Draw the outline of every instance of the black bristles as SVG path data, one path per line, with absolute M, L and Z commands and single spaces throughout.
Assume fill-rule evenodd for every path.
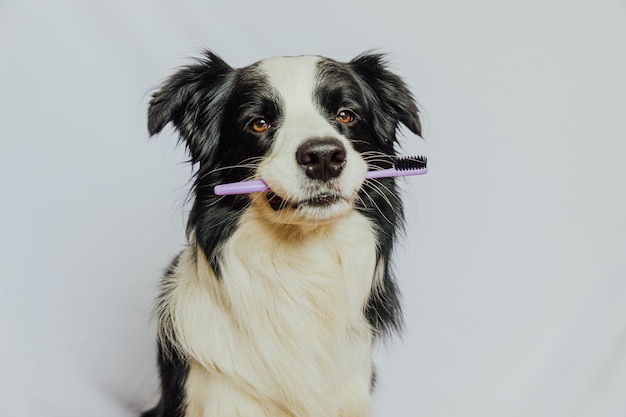
M 407 157 L 399 157 L 395 158 L 395 168 L 400 171 L 409 170 L 413 170 L 422 169 L 427 167 L 427 158 L 424 156 L 409 156 Z

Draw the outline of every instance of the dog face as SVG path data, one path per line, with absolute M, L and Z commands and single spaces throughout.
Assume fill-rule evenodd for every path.
M 257 174 L 265 180 L 271 192 L 266 195 L 267 200 L 258 197 L 252 201 L 254 205 L 267 212 L 267 217 L 275 222 L 302 224 L 325 222 L 337 218 L 351 210 L 367 169 L 367 164 L 363 155 L 353 147 L 351 140 L 359 140 L 352 131 L 359 122 L 356 103 L 350 103 L 343 99 L 341 103 L 327 103 L 321 98 L 318 72 L 320 64 L 318 57 L 302 57 L 298 58 L 276 58 L 262 61 L 257 68 L 267 79 L 267 84 L 276 98 L 278 112 L 270 117 L 263 115 L 249 122 L 252 131 L 261 130 L 260 136 L 271 136 L 272 145 L 267 155 L 259 164 Z
M 207 52 L 204 58 L 182 69 L 169 78 L 151 100 L 148 120 L 150 134 L 156 134 L 171 121 L 189 150 L 192 162 L 198 165 L 194 187 L 195 199 L 188 228 L 197 235 L 213 235 L 215 242 L 223 241 L 244 210 L 256 210 L 273 224 L 298 227 L 315 226 L 333 221 L 356 209 L 383 222 L 395 223 L 400 208 L 393 179 L 363 182 L 367 169 L 391 167 L 397 127 L 402 123 L 418 135 L 421 130 L 418 111 L 411 94 L 399 77 L 388 71 L 381 55 L 365 54 L 345 63 L 315 56 L 270 58 L 241 69 L 233 69 L 213 53 Z M 239 181 L 261 177 L 269 187 L 269 192 L 232 196 L 214 196 L 214 185 Z M 211 253 L 211 242 L 204 242 L 204 250 Z

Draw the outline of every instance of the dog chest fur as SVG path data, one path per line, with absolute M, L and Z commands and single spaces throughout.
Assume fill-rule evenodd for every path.
M 231 415 L 278 416 L 363 416 L 368 414 L 371 365 L 372 330 L 363 313 L 365 304 L 372 288 L 376 267 L 376 238 L 370 221 L 356 211 L 337 221 L 296 235 L 286 236 L 251 208 L 244 214 L 236 231 L 222 247 L 222 277 L 218 281 L 201 253 L 193 243 L 183 252 L 166 288 L 161 321 L 172 323 L 164 337 L 175 336 L 174 344 L 189 356 L 191 367 L 186 384 L 187 416 Z M 229 414 L 224 407 L 233 407 Z

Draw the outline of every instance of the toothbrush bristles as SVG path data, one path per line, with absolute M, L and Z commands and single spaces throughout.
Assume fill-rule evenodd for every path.
M 413 170 L 426 168 L 427 164 L 427 158 L 424 156 L 410 156 L 408 157 L 401 157 L 395 158 L 395 163 L 394 165 L 396 169 L 400 171 L 409 170 Z

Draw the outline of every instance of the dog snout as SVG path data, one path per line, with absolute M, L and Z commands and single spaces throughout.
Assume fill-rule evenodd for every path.
M 330 138 L 318 138 L 311 139 L 301 144 L 296 151 L 296 159 L 299 165 L 303 167 L 307 176 L 316 180 L 327 181 L 340 175 L 346 163 L 346 150 L 342 143 L 336 139 Z

